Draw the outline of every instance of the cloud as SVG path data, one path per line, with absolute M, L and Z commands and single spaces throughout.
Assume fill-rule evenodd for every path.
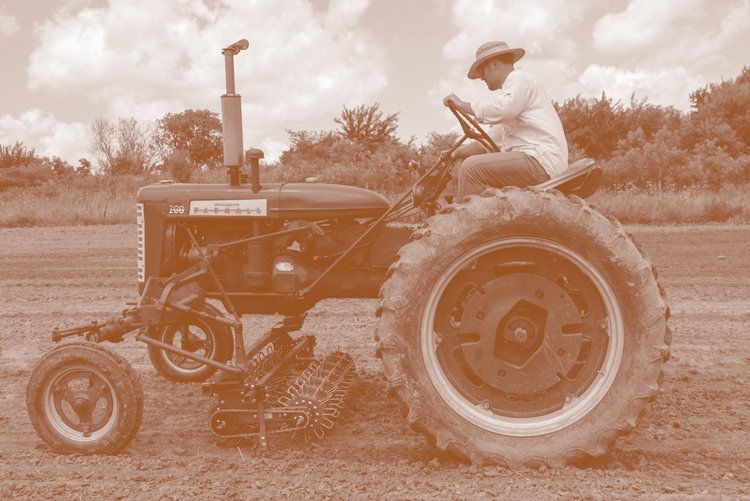
M 596 22 L 593 31 L 593 49 L 611 62 L 604 65 L 592 64 L 585 69 L 578 80 L 579 88 L 592 89 L 597 85 L 614 97 L 624 97 L 628 91 L 657 104 L 672 105 L 683 110 L 689 109 L 689 93 L 697 88 L 725 77 L 731 77 L 739 71 L 746 52 L 746 34 L 750 26 L 750 1 L 732 2 L 709 2 L 705 0 L 631 0 L 623 12 L 605 15 Z
M 37 155 L 50 157 L 55 156 L 59 157 L 73 165 L 77 165 L 77 159 L 89 157 L 87 132 L 88 126 L 82 123 L 72 123 L 60 122 L 50 113 L 36 108 L 32 108 L 20 114 L 17 118 L 8 114 L 0 115 L 0 144 L 13 144 L 20 139 L 27 147 L 34 148 Z
M 370 0 L 330 0 L 327 14 L 325 16 L 325 24 L 327 28 L 338 29 L 345 28 L 353 26 L 359 19 L 370 4 Z
M 566 42 L 560 35 L 582 16 L 588 1 L 564 2 L 553 0 L 540 0 L 532 2 L 525 0 L 512 0 L 497 2 L 490 0 L 454 0 L 451 18 L 460 31 L 444 46 L 443 53 L 449 60 L 460 59 L 465 60 L 473 55 L 479 45 L 489 40 L 503 40 L 512 46 L 524 46 L 530 53 L 561 54 L 570 54 L 576 48 L 571 44 Z
M 18 21 L 16 17 L 7 13 L 5 6 L 0 6 L 0 37 L 10 37 L 16 33 L 20 30 L 20 26 Z
M 246 145 L 256 145 L 265 138 L 286 139 L 284 128 L 296 128 L 295 123 L 322 117 L 329 121 L 343 106 L 366 102 L 387 85 L 385 54 L 368 33 L 354 28 L 370 2 L 334 0 L 326 11 L 315 14 L 309 1 L 243 0 L 109 0 L 104 7 L 66 8 L 35 28 L 39 42 L 30 58 L 27 71 L 31 90 L 77 99 L 84 95 L 89 106 L 97 106 L 104 116 L 111 118 L 132 116 L 140 120 L 153 120 L 168 112 L 179 112 L 189 108 L 219 109 L 219 97 L 224 91 L 224 61 L 219 49 L 241 38 L 249 39 L 251 48 L 234 58 L 238 93 L 243 93 Z
M 674 106 L 680 109 L 687 109 L 689 105 L 689 93 L 701 85 L 701 80 L 693 75 L 685 68 L 681 66 L 675 66 L 656 69 L 646 69 L 642 68 L 631 70 L 609 66 L 593 64 L 587 67 L 579 78 L 577 83 L 570 86 L 571 95 L 580 94 L 588 96 L 600 96 L 603 91 L 609 97 L 628 105 L 632 96 L 639 100 L 646 98 L 649 102 L 657 105 Z
M 698 19 L 705 15 L 703 8 L 707 0 L 631 0 L 625 11 L 613 14 L 607 14 L 596 22 L 593 32 L 593 40 L 595 48 L 601 51 L 618 53 L 623 54 L 634 51 L 639 51 L 648 47 L 655 48 L 657 44 L 670 42 L 686 30 L 681 26 L 683 20 Z

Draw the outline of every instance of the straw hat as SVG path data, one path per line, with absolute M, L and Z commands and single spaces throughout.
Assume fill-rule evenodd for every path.
M 490 41 L 480 46 L 476 52 L 476 60 L 472 65 L 468 73 L 468 79 L 477 79 L 481 77 L 481 75 L 478 70 L 482 64 L 492 58 L 506 54 L 512 54 L 514 63 L 516 62 L 524 56 L 525 52 L 524 48 L 515 48 L 511 49 L 505 41 Z

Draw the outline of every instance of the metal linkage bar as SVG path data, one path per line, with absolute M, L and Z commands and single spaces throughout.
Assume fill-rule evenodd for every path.
M 196 361 L 233 374 L 243 375 L 245 371 L 243 368 L 231 366 L 194 353 L 162 342 L 139 333 L 135 339 L 143 342 L 149 345 L 153 345 L 171 353 L 178 354 L 190 360 Z
M 65 329 L 54 328 L 52 332 L 52 341 L 56 343 L 65 338 L 79 335 L 83 335 L 90 332 L 96 332 L 102 326 L 96 321 L 91 322 L 91 323 L 81 326 Z

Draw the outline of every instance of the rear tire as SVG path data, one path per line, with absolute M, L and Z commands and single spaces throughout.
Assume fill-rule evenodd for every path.
M 231 329 L 226 325 L 216 321 L 187 314 L 181 322 L 169 324 L 162 327 L 149 329 L 149 336 L 164 343 L 196 353 L 222 363 L 230 359 L 233 354 L 233 342 Z M 150 360 L 158 373 L 167 379 L 178 382 L 202 382 L 212 375 L 217 369 L 209 365 L 187 359 L 181 355 L 169 353 L 158 347 L 149 345 L 148 350 Z M 219 310 L 211 305 L 206 304 L 206 312 L 215 315 L 220 315 Z
M 138 377 L 126 360 L 112 351 L 94 343 L 84 342 L 63 344 L 44 355 L 33 370 L 27 388 L 26 405 L 31 422 L 41 439 L 54 450 L 61 453 L 100 454 L 114 454 L 126 447 L 135 436 L 140 426 L 143 410 L 143 391 Z
M 558 193 L 508 188 L 473 196 L 429 219 L 401 251 L 382 290 L 376 339 L 387 379 L 408 410 L 408 423 L 442 450 L 482 463 L 497 462 L 512 465 L 559 465 L 604 453 L 619 435 L 633 428 L 647 400 L 656 395 L 671 336 L 667 327 L 668 307 L 651 267 L 619 223 L 607 219 L 577 197 L 567 198 Z

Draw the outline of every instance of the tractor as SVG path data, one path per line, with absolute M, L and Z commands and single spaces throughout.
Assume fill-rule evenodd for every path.
M 668 305 L 653 268 L 621 224 L 599 212 L 584 200 L 599 187 L 600 168 L 586 158 L 571 165 L 564 174 L 534 187 L 493 189 L 455 201 L 445 194 L 454 164 L 451 154 L 466 140 L 478 140 L 489 152 L 500 149 L 472 116 L 451 108 L 464 134 L 393 204 L 378 194 L 358 187 L 311 182 L 260 183 L 261 150 L 242 148 L 241 96 L 235 92 L 234 57 L 249 46 L 245 39 L 223 48 L 227 92 L 221 96 L 224 157 L 229 182 L 213 184 L 161 182 L 142 187 L 137 194 L 137 252 L 139 300 L 110 319 L 52 331 L 53 342 L 80 335 L 84 340 L 61 343 L 43 356 L 33 370 L 27 388 L 27 411 L 37 433 L 48 446 L 61 453 L 114 454 L 126 447 L 138 432 L 143 412 L 143 390 L 137 374 L 123 357 L 100 343 L 120 343 L 130 333 L 146 346 L 156 371 L 172 381 L 200 382 L 203 392 L 216 398 L 208 417 L 210 431 L 221 441 L 249 440 L 262 449 L 278 434 L 297 434 L 308 439 L 322 438 L 338 419 L 356 376 L 352 357 L 341 351 L 315 355 L 316 336 L 300 333 L 308 310 L 325 298 L 379 298 L 375 339 L 389 389 L 400 401 L 409 426 L 426 437 L 436 451 L 479 463 L 564 465 L 605 453 L 618 436 L 632 429 L 645 406 L 658 392 L 671 340 Z M 249 345 L 244 341 L 242 315 L 278 315 L 283 319 Z

